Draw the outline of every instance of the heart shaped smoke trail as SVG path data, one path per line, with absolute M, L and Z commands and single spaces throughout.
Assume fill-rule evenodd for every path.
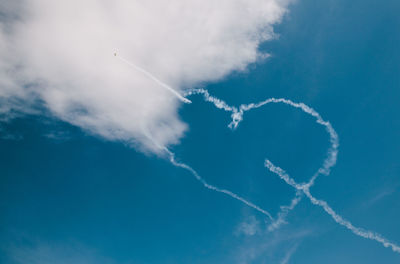
M 339 137 L 330 122 L 324 120 L 318 112 L 303 103 L 297 103 L 287 99 L 281 98 L 270 98 L 258 103 L 242 104 L 239 108 L 231 106 L 222 100 L 210 95 L 207 90 L 201 89 L 194 89 L 186 92 L 183 96 L 148 72 L 123 58 L 119 57 L 123 61 L 144 74 L 161 86 L 171 92 L 181 100 L 186 103 L 192 103 L 185 97 L 198 94 L 203 96 L 204 100 L 211 103 L 217 108 L 231 113 L 232 122 L 227 126 L 232 129 L 236 129 L 242 120 L 245 112 L 262 107 L 268 104 L 284 104 L 299 109 L 305 113 L 315 118 L 317 123 L 324 126 L 330 138 L 330 146 L 323 164 L 311 178 L 308 182 L 299 184 L 282 169 L 276 166 L 268 159 L 265 160 L 265 166 L 272 172 L 276 174 L 286 183 L 291 186 L 296 190 L 296 194 L 289 205 L 281 207 L 276 219 L 267 211 L 255 204 L 228 190 L 217 187 L 205 181 L 193 168 L 186 164 L 176 160 L 174 153 L 170 151 L 167 147 L 158 144 L 155 140 L 148 136 L 155 146 L 163 151 L 168 157 L 171 163 L 175 166 L 187 170 L 206 188 L 210 190 L 225 194 L 237 200 L 267 216 L 271 222 L 268 228 L 269 232 L 278 228 L 283 224 L 288 213 L 293 210 L 305 194 L 312 204 L 322 207 L 324 211 L 330 215 L 335 222 L 345 227 L 357 235 L 364 238 L 377 241 L 385 247 L 389 247 L 395 252 L 400 253 L 400 246 L 396 245 L 377 233 L 356 227 L 349 221 L 338 214 L 330 207 L 326 201 L 317 199 L 311 194 L 310 189 L 314 184 L 316 179 L 322 174 L 329 175 L 331 169 L 336 163 L 338 153 L 339 141 Z
M 183 163 L 177 163 L 172 152 L 165 148 L 172 164 L 190 171 L 206 188 L 219 192 L 224 193 L 242 202 L 267 216 L 272 221 L 267 230 L 272 231 L 278 228 L 281 224 L 285 223 L 285 219 L 288 213 L 294 209 L 304 195 L 309 199 L 312 204 L 322 207 L 324 211 L 330 215 L 335 222 L 345 227 L 357 235 L 364 238 L 377 241 L 385 247 L 389 247 L 395 252 L 400 253 L 400 247 L 377 233 L 356 227 L 349 221 L 338 214 L 330 207 L 326 201 L 317 199 L 311 194 L 310 189 L 315 183 L 320 174 L 329 175 L 331 169 L 336 163 L 338 152 L 339 142 L 339 138 L 336 132 L 330 123 L 322 118 L 318 112 L 303 103 L 297 103 L 287 99 L 279 98 L 270 98 L 258 103 L 254 103 L 242 105 L 238 108 L 230 106 L 222 100 L 212 96 L 205 89 L 195 89 L 186 93 L 185 96 L 197 94 L 203 95 L 204 100 L 213 104 L 217 108 L 231 113 L 232 120 L 228 127 L 235 130 L 243 119 L 244 112 L 259 108 L 268 104 L 276 104 L 281 103 L 299 109 L 305 113 L 315 118 L 317 123 L 324 126 L 330 138 L 330 148 L 328 149 L 327 156 L 322 165 L 307 183 L 298 183 L 283 170 L 270 162 L 267 158 L 264 165 L 272 172 L 276 174 L 289 185 L 293 187 L 296 191 L 296 195 L 288 206 L 281 206 L 281 210 L 276 219 L 272 218 L 270 213 L 258 206 L 242 198 L 233 192 L 219 188 L 209 184 L 191 167 Z

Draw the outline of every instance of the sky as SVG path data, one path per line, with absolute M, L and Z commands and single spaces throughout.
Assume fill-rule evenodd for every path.
M 400 104 L 400 32 L 399 1 L 344 0 L 250 1 L 121 1 L 117 4 L 106 1 L 68 1 L 55 3 L 45 0 L 0 1 L 0 262 L 8 264 L 93 263 L 117 264 L 166 263 L 400 263 L 400 252 L 372 239 L 363 238 L 337 222 L 322 207 L 312 203 L 311 197 L 326 202 L 335 213 L 363 232 L 371 231 L 374 238 L 380 237 L 395 246 L 400 246 L 400 164 L 397 158 L 400 150 Z M 217 108 L 221 105 L 209 102 L 211 97 L 221 100 L 231 107 L 261 102 L 269 98 L 283 98 L 312 107 L 323 121 L 328 121 L 338 136 L 338 156 L 328 175 L 319 175 L 310 189 L 296 190 L 265 165 L 267 159 L 285 172 L 297 183 L 307 182 L 333 153 L 326 127 L 301 109 L 282 103 L 272 103 L 244 112 L 236 129 L 229 128 L 232 112 Z M 301 199 L 276 229 L 270 228 L 297 194 Z M 157 82 L 161 82 L 192 102 L 187 104 Z M 153 79 L 131 65 L 147 71 Z M 190 89 L 198 89 L 196 94 L 189 95 Z

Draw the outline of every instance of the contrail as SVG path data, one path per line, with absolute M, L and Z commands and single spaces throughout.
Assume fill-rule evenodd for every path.
M 228 112 L 237 112 L 237 108 L 229 106 L 226 102 L 210 95 L 207 90 L 201 89 L 193 89 L 188 91 L 183 95 L 188 96 L 189 96 L 197 94 L 202 94 L 205 101 L 213 103 L 218 109 L 221 109 Z
M 282 169 L 274 165 L 267 159 L 265 162 L 265 166 L 272 172 L 276 174 L 289 185 L 295 188 L 298 192 L 300 191 L 304 193 L 311 202 L 312 204 L 317 205 L 323 208 L 325 212 L 329 214 L 333 218 L 335 222 L 345 227 L 350 230 L 355 234 L 361 237 L 377 241 L 386 247 L 390 247 L 395 252 L 400 253 L 400 247 L 384 238 L 380 234 L 370 231 L 355 227 L 352 223 L 336 213 L 328 204 L 327 201 L 319 200 L 312 196 L 310 192 L 310 187 L 314 184 L 317 177 L 321 174 L 329 175 L 331 169 L 336 163 L 339 144 L 339 139 L 337 134 L 330 123 L 323 120 L 319 113 L 303 103 L 294 103 L 292 100 L 271 98 L 257 104 L 241 105 L 239 109 L 239 115 L 238 122 L 233 124 L 236 128 L 242 118 L 243 112 L 256 108 L 258 108 L 269 103 L 283 103 L 296 108 L 299 108 L 306 113 L 316 118 L 316 122 L 324 126 L 329 134 L 331 145 L 328 151 L 328 157 L 324 160 L 323 165 L 312 177 L 308 183 L 304 184 L 299 184 Z M 280 214 L 286 216 L 287 212 L 293 209 L 299 200 L 294 198 L 290 206 L 283 208 Z M 269 227 L 273 227 L 282 222 L 278 214 L 278 219 Z
M 231 113 L 232 122 L 227 126 L 232 129 L 236 129 L 243 118 L 244 113 L 253 109 L 259 108 L 272 103 L 276 104 L 279 103 L 285 104 L 301 110 L 305 113 L 312 116 L 316 119 L 316 122 L 324 126 L 329 135 L 331 144 L 330 148 L 329 148 L 327 157 L 324 161 L 323 164 L 311 178 L 309 182 L 302 184 L 310 187 L 313 185 L 317 177 L 321 174 L 329 175 L 331 167 L 333 167 L 336 163 L 338 153 L 339 141 L 338 135 L 329 122 L 323 120 L 318 112 L 303 103 L 296 103 L 290 100 L 281 98 L 270 98 L 258 103 L 242 104 L 238 108 L 230 106 L 222 100 L 210 95 L 207 90 L 201 89 L 193 89 L 185 93 L 186 96 L 197 94 L 202 94 L 205 101 L 210 102 L 218 108 Z M 294 209 L 301 200 L 302 196 L 297 194 L 292 200 L 289 206 L 281 206 L 281 210 L 278 214 L 278 218 L 269 225 L 268 230 L 272 231 L 278 228 L 285 223 L 285 219 L 289 212 Z
M 298 247 L 298 244 L 295 244 L 295 245 L 291 247 L 287 253 L 286 253 L 284 257 L 281 261 L 280 264 L 288 264 L 292 256 L 296 251 Z
M 301 201 L 302 193 L 310 200 L 312 204 L 322 207 L 334 220 L 337 223 L 344 226 L 355 234 L 361 237 L 377 241 L 385 247 L 389 247 L 395 252 L 400 253 L 400 247 L 389 241 L 380 234 L 360 228 L 356 227 L 349 221 L 338 214 L 330 207 L 326 201 L 319 200 L 312 196 L 310 192 L 310 187 L 314 185 L 315 181 L 320 174 L 329 175 L 331 168 L 336 164 L 339 144 L 339 138 L 336 132 L 328 121 L 323 120 L 319 113 L 312 108 L 302 103 L 297 103 L 287 99 L 281 98 L 270 98 L 258 103 L 243 104 L 238 108 L 230 106 L 224 101 L 212 96 L 205 89 L 195 89 L 187 92 L 187 95 L 198 94 L 202 94 L 205 101 L 213 103 L 217 108 L 231 113 L 232 122 L 228 125 L 231 129 L 236 129 L 243 118 L 243 114 L 247 111 L 272 103 L 282 103 L 301 110 L 315 118 L 317 123 L 324 126 L 329 135 L 331 144 L 328 150 L 327 156 L 322 165 L 307 183 L 298 184 L 295 180 L 290 177 L 285 171 L 278 167 L 273 165 L 267 158 L 264 165 L 272 172 L 276 174 L 288 184 L 295 188 L 297 192 L 296 195 L 288 206 L 281 206 L 281 210 L 278 214 L 278 218 L 271 223 L 268 228 L 270 232 L 283 224 L 288 213 Z
M 168 154 L 170 161 L 174 166 L 182 168 L 188 171 L 200 182 L 201 182 L 204 187 L 213 191 L 214 191 L 225 194 L 237 200 L 258 211 L 266 216 L 273 222 L 273 218 L 269 212 L 254 204 L 250 202 L 236 194 L 228 190 L 219 188 L 206 182 L 194 169 L 187 165 L 183 163 L 177 162 L 175 159 L 175 155 L 170 151 L 166 148 L 164 148 L 165 152 Z
M 397 245 L 391 242 L 379 234 L 371 231 L 356 227 L 349 221 L 345 219 L 334 211 L 328 204 L 326 201 L 317 199 L 310 194 L 309 186 L 305 185 L 300 185 L 295 182 L 285 171 L 278 167 L 273 164 L 269 160 L 265 160 L 265 165 L 270 171 L 276 174 L 289 185 L 290 185 L 299 191 L 303 192 L 311 202 L 313 204 L 322 207 L 324 211 L 330 215 L 336 223 L 345 227 L 355 234 L 361 237 L 368 239 L 377 241 L 385 247 L 389 247 L 395 252 L 400 253 L 400 246 Z
M 114 54 L 115 58 L 116 57 L 127 64 L 132 67 L 136 70 L 140 72 L 145 75 L 156 83 L 160 86 L 166 89 L 173 94 L 180 100 L 185 103 L 190 103 L 192 102 L 188 99 L 184 97 L 179 93 L 168 85 L 158 79 L 150 73 L 142 68 L 127 60 L 122 57 L 121 57 L 115 53 Z
M 286 224 L 286 218 L 290 211 L 292 211 L 297 205 L 301 200 L 303 196 L 301 192 L 297 191 L 296 195 L 291 201 L 289 205 L 282 206 L 280 207 L 280 211 L 277 216 L 277 219 L 273 221 L 268 225 L 267 229 L 270 233 L 271 232 L 280 228 L 282 226 L 280 225 Z
M 281 98 L 270 98 L 258 103 L 242 104 L 238 108 L 230 106 L 222 100 L 210 95 L 207 90 L 201 89 L 194 89 L 186 92 L 185 96 L 199 94 L 203 95 L 204 100 L 211 103 L 217 108 L 231 113 L 232 120 L 227 127 L 232 129 L 236 129 L 242 120 L 245 112 L 258 108 L 271 103 L 281 103 L 299 109 L 315 118 L 317 123 L 324 126 L 329 135 L 331 144 L 328 150 L 327 155 L 322 165 L 307 183 L 298 183 L 292 178 L 282 169 L 276 166 L 266 158 L 265 162 L 265 166 L 272 172 L 276 174 L 289 185 L 296 189 L 296 195 L 288 206 L 281 206 L 281 209 L 276 220 L 267 211 L 237 195 L 230 191 L 219 188 L 209 184 L 193 169 L 187 165 L 176 161 L 173 153 L 166 148 L 165 149 L 169 156 L 170 161 L 174 166 L 186 169 L 192 173 L 195 178 L 203 184 L 203 186 L 209 189 L 226 194 L 233 198 L 238 200 L 264 214 L 272 221 L 268 228 L 269 231 L 273 231 L 283 224 L 287 215 L 301 200 L 303 194 L 310 200 L 312 204 L 322 207 L 324 211 L 332 217 L 335 222 L 345 227 L 355 234 L 361 237 L 377 241 L 385 247 L 389 247 L 395 252 L 400 253 L 400 247 L 377 233 L 356 227 L 349 221 L 338 214 L 330 207 L 326 201 L 317 199 L 311 195 L 310 189 L 314 184 L 320 174 L 329 175 L 331 168 L 336 164 L 339 144 L 339 137 L 330 122 L 323 120 L 319 113 L 312 108 L 302 103 L 297 103 L 287 99 Z
M 323 120 L 319 113 L 312 108 L 308 106 L 303 103 L 297 103 L 287 99 L 279 98 L 270 98 L 266 100 L 256 104 L 253 103 L 245 105 L 241 105 L 238 112 L 235 114 L 235 118 L 229 126 L 236 128 L 240 122 L 243 118 L 244 112 L 257 108 L 259 108 L 267 104 L 274 103 L 282 103 L 299 109 L 315 118 L 317 123 L 324 126 L 329 135 L 331 145 L 328 151 L 327 157 L 324 161 L 322 167 L 318 169 L 316 173 L 312 176 L 310 180 L 306 185 L 310 187 L 313 185 L 316 179 L 320 174 L 329 175 L 331 168 L 336 164 L 338 152 L 339 144 L 339 138 L 336 132 L 333 128 L 330 122 Z
M 193 168 L 186 164 L 181 162 L 176 161 L 174 153 L 170 151 L 167 147 L 161 145 L 155 140 L 150 135 L 147 131 L 143 130 L 144 134 L 146 138 L 150 140 L 155 146 L 168 156 L 169 161 L 176 167 L 184 169 L 190 172 L 194 177 L 198 181 L 206 188 L 210 190 L 225 194 L 235 199 L 256 210 L 266 216 L 272 221 L 274 221 L 273 217 L 269 212 L 254 204 L 250 202 L 236 194 L 228 190 L 219 188 L 206 182 Z

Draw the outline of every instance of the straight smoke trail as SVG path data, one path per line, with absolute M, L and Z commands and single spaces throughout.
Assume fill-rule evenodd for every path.
M 127 60 L 114 53 L 115 57 L 116 57 L 127 64 L 132 67 L 136 70 L 140 72 L 152 80 L 160 86 L 164 88 L 170 92 L 174 95 L 180 100 L 185 103 L 190 103 L 192 102 L 188 99 L 184 97 L 174 89 L 168 85 L 158 79 L 150 73 L 142 68 Z
M 400 253 L 400 246 L 397 245 L 391 242 L 379 234 L 371 231 L 356 227 L 349 221 L 345 219 L 334 211 L 328 204 L 326 201 L 317 199 L 310 193 L 309 186 L 305 185 L 300 185 L 295 182 L 284 170 L 278 167 L 273 164 L 269 160 L 265 160 L 265 165 L 270 171 L 276 174 L 289 185 L 290 185 L 299 191 L 303 192 L 311 202 L 313 204 L 322 207 L 324 211 L 330 215 L 336 223 L 345 227 L 355 234 L 361 237 L 368 239 L 377 241 L 385 247 L 389 247 L 395 252 Z

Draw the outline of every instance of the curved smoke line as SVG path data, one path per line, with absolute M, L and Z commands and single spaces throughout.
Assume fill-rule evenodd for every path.
M 268 228 L 269 231 L 279 228 L 281 224 L 285 223 L 285 219 L 289 212 L 294 209 L 297 204 L 301 201 L 303 194 L 309 199 L 312 204 L 322 207 L 324 211 L 330 215 L 335 222 L 345 227 L 357 235 L 364 238 L 374 240 L 380 243 L 385 247 L 389 247 L 395 252 L 400 253 L 400 246 L 388 240 L 381 235 L 371 231 L 356 227 L 349 221 L 338 214 L 330 207 L 326 201 L 320 200 L 311 195 L 310 189 L 314 184 L 320 174 L 329 175 L 331 168 L 336 164 L 339 144 L 339 138 L 336 132 L 330 123 L 324 120 L 318 112 L 303 103 L 297 103 L 287 99 L 279 98 L 270 98 L 258 103 L 243 104 L 238 108 L 230 106 L 222 100 L 210 95 L 207 90 L 201 89 L 195 89 L 186 93 L 185 96 L 189 96 L 195 94 L 202 94 L 205 101 L 213 103 L 217 108 L 231 113 L 232 122 L 227 126 L 232 129 L 236 129 L 243 118 L 244 113 L 253 109 L 259 108 L 267 104 L 274 103 L 282 103 L 301 110 L 305 113 L 313 116 L 318 124 L 324 126 L 330 138 L 331 147 L 328 150 L 327 156 L 322 165 L 307 183 L 303 183 L 299 184 L 283 170 L 276 166 L 266 158 L 265 165 L 271 172 L 276 174 L 289 185 L 296 189 L 296 195 L 288 206 L 281 206 L 281 210 L 278 214 L 277 219 L 272 221 Z M 196 173 L 193 169 L 189 167 L 193 172 Z M 171 161 L 175 166 L 177 165 Z
M 244 113 L 271 103 L 282 103 L 301 110 L 305 113 L 313 116 L 318 124 L 324 126 L 330 137 L 331 146 L 328 150 L 327 157 L 324 161 L 323 164 L 307 183 L 299 184 L 283 170 L 275 165 L 267 159 L 265 161 L 265 166 L 272 172 L 276 174 L 289 185 L 296 189 L 296 195 L 288 206 L 282 206 L 276 221 L 269 212 L 228 190 L 219 188 L 206 182 L 196 171 L 187 164 L 176 161 L 174 153 L 167 148 L 158 144 L 150 137 L 149 139 L 153 141 L 156 146 L 167 154 L 171 163 L 175 166 L 187 170 L 206 188 L 229 196 L 260 212 L 269 218 L 272 222 L 267 229 L 271 231 L 279 228 L 281 224 L 285 223 L 285 219 L 289 212 L 295 208 L 297 204 L 301 201 L 302 193 L 310 200 L 312 204 L 322 207 L 324 211 L 330 215 L 336 223 L 344 226 L 358 236 L 368 239 L 374 240 L 380 243 L 385 247 L 389 247 L 395 252 L 400 253 L 400 247 L 377 233 L 356 227 L 349 221 L 338 214 L 330 207 L 326 201 L 317 199 L 311 195 L 310 189 L 314 184 L 320 174 L 329 175 L 331 169 L 336 163 L 338 153 L 339 141 L 338 135 L 329 122 L 322 119 L 319 113 L 312 108 L 302 103 L 297 103 L 287 99 L 281 98 L 270 98 L 258 103 L 242 104 L 237 108 L 229 105 L 221 99 L 211 96 L 206 89 L 195 89 L 187 91 L 183 96 L 166 84 L 159 80 L 150 73 L 125 59 L 118 56 L 118 58 L 145 75 L 154 81 L 159 85 L 168 90 L 185 103 L 191 103 L 191 101 L 184 97 L 201 93 L 205 101 L 212 103 L 214 106 L 227 112 L 231 112 L 231 116 L 232 120 L 228 127 L 235 130 L 243 119 Z

